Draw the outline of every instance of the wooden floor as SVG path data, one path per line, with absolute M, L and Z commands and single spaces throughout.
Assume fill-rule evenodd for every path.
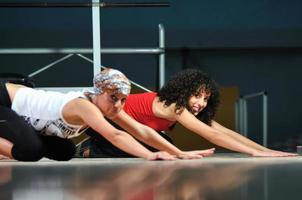
M 45 159 L 38 162 L 29 163 L 10 161 L 0 161 L 0 199 L 33 200 L 51 199 L 56 200 L 64 199 L 113 200 L 119 199 L 132 200 L 149 200 L 153 199 L 166 200 L 196 200 L 236 199 L 259 200 L 295 200 L 302 199 L 302 157 L 288 158 L 253 158 L 244 156 L 240 154 L 216 154 L 215 156 L 198 160 L 158 161 L 148 161 L 141 159 L 76 159 L 66 162 L 57 162 Z

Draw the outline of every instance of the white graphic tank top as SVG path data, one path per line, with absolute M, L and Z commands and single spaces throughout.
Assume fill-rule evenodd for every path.
M 12 109 L 19 115 L 25 118 L 25 119 L 34 129 L 38 131 L 42 134 L 52 136 L 57 136 L 63 138 L 70 138 L 75 137 L 79 135 L 84 131 L 82 125 L 73 125 L 66 122 L 63 117 L 62 112 L 64 106 L 70 101 L 76 98 L 82 97 L 86 98 L 82 92 L 75 92 L 63 93 L 51 91 L 46 91 L 29 88 L 20 88 L 17 92 L 12 103 Z

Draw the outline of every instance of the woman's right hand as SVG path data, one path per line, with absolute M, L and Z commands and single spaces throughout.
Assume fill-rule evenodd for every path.
M 0 154 L 0 160 L 2 160 L 11 159 L 5 156 Z

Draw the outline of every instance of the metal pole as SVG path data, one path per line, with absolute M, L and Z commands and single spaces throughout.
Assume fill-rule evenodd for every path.
M 150 92 L 152 91 L 148 89 L 130 80 L 131 84 L 136 86 L 141 89 L 148 92 Z M 90 59 L 85 56 L 84 56 L 80 54 L 75 54 L 78 56 L 91 63 L 93 63 L 93 60 Z M 105 67 L 101 66 L 102 69 L 105 69 Z
M 107 7 L 105 8 L 110 7 L 108 8 L 113 7 L 168 7 L 170 6 L 169 2 L 128 2 L 118 3 L 120 2 L 114 3 L 109 3 L 103 2 L 102 4 L 101 2 L 101 7 Z
M 248 121 L 247 108 L 248 110 L 247 105 L 247 100 L 245 99 L 243 99 L 243 128 L 244 132 L 243 130 L 245 136 L 248 137 Z
M 238 99 L 235 103 L 235 128 L 236 132 L 239 132 L 240 134 L 240 119 L 239 121 L 240 117 L 240 104 Z
M 93 49 L 87 48 L 0 48 L 0 54 L 72 54 L 89 54 L 93 53 Z M 164 53 L 164 50 L 160 48 L 102 48 L 102 54 L 160 54 Z
M 252 94 L 246 95 L 242 97 L 245 101 L 245 103 L 248 99 L 260 96 L 262 96 L 263 106 L 262 114 L 263 116 L 263 126 L 262 130 L 263 134 L 263 146 L 267 147 L 268 131 L 268 95 L 266 91 L 261 92 Z M 248 122 L 247 121 L 247 113 L 246 113 L 246 117 L 244 117 L 244 124 L 245 134 L 247 135 Z M 245 111 L 244 112 L 247 112 L 247 105 L 244 106 Z
M 168 7 L 170 6 L 169 2 L 126 2 L 118 3 L 120 2 L 112 3 L 105 3 L 107 2 L 98 3 L 100 2 L 84 3 L 71 2 L 67 3 L 58 3 L 60 2 L 54 3 L 41 2 L 33 3 L 7 3 L 3 2 L 5 3 L 0 3 L 0 9 L 1 7 L 12 8 L 16 8 L 20 7 L 25 8 L 53 8 L 51 7 L 58 8 L 63 8 L 84 7 L 101 7 L 105 8 L 124 7 Z
M 257 93 L 250 94 L 248 95 L 244 95 L 243 97 L 244 99 L 248 99 L 256 97 L 261 96 L 265 94 L 265 92 L 259 92 Z
M 100 25 L 100 8 L 98 7 L 92 7 L 92 13 L 93 37 L 93 61 L 94 59 L 93 68 L 94 75 L 98 74 L 101 70 L 101 44 Z M 99 3 L 99 0 L 92 0 L 93 3 Z
M 161 88 L 165 83 L 165 56 L 164 52 L 165 44 L 165 35 L 164 28 L 162 24 L 159 24 L 159 48 L 163 50 L 163 51 L 159 56 L 159 88 Z
M 268 96 L 266 91 L 263 96 L 263 146 L 267 147 L 268 127 Z
M 31 74 L 28 75 L 28 77 L 32 77 L 42 72 L 55 65 L 69 58 L 75 54 L 70 54 L 68 55 L 67 55 L 47 65 L 36 71 L 31 73 Z
M 244 135 L 245 135 L 244 130 L 244 113 L 243 104 L 243 100 L 241 97 L 239 100 L 239 109 L 240 107 L 239 112 L 240 113 L 239 116 L 240 116 L 239 123 L 239 129 L 241 134 Z

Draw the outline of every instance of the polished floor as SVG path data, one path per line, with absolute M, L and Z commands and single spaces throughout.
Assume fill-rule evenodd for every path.
M 216 154 L 215 156 L 198 160 L 158 161 L 146 161 L 142 159 L 76 159 L 66 162 L 56 162 L 45 159 L 38 162 L 27 163 L 11 161 L 0 161 L 0 200 L 12 199 L 17 200 L 38 200 L 49 199 L 58 200 L 62 199 L 115 200 L 123 199 L 128 200 L 150 200 L 154 199 L 165 200 L 214 200 L 218 199 L 229 200 L 243 199 L 252 200 L 295 200 L 302 199 L 302 157 L 288 158 L 253 158 L 244 156 L 240 154 Z

